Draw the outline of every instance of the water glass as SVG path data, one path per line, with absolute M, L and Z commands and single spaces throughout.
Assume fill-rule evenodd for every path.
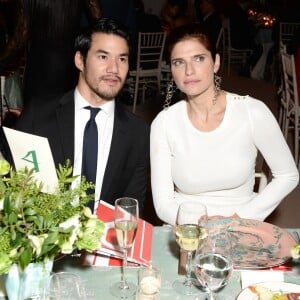
M 230 237 L 228 233 L 226 228 L 214 228 L 208 228 L 208 236 L 204 242 L 199 248 L 195 257 L 194 262 L 195 274 L 200 283 L 208 293 L 208 300 L 216 300 L 217 298 L 216 292 L 227 284 L 231 275 L 233 267 L 231 245 Z M 225 300 L 225 298 L 223 297 L 219 299 Z
M 81 280 L 79 276 L 73 273 L 69 272 L 58 272 L 50 276 L 49 286 L 47 287 L 48 291 L 48 299 L 65 300 L 86 300 L 86 294 L 85 289 Z

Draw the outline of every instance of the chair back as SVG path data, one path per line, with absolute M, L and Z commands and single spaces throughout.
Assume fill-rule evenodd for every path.
M 268 181 L 267 177 L 264 172 L 256 172 L 255 175 L 255 180 L 257 185 L 256 189 L 257 187 L 257 192 L 260 193 L 267 185 Z
M 289 54 L 283 51 L 282 50 L 281 55 L 283 72 L 284 94 L 285 99 L 286 103 L 285 122 L 284 129 L 284 135 L 287 139 L 289 129 L 292 129 L 294 133 L 294 155 L 295 161 L 298 165 L 298 169 L 300 168 L 299 153 L 299 138 L 300 122 L 299 118 L 300 114 L 299 97 L 297 83 L 296 71 L 294 55 Z
M 222 26 L 219 32 L 218 37 L 216 43 L 216 47 L 217 51 L 221 56 L 221 64 L 223 68 L 225 60 L 229 65 L 230 59 L 230 50 L 231 46 L 230 37 L 230 30 L 229 26 L 230 26 L 228 17 L 227 19 L 226 17 L 222 22 Z
M 280 105 L 278 121 L 281 128 L 286 138 L 285 131 L 285 122 L 287 106 L 287 103 L 285 95 L 284 84 L 284 79 L 282 61 L 281 57 L 281 53 L 285 53 L 287 52 L 286 45 L 281 42 L 279 44 L 279 53 L 278 57 L 279 57 L 278 63 L 279 85 L 277 91 L 277 95 L 279 96 L 280 100 Z
M 289 109 L 294 108 L 298 108 L 299 104 L 299 99 L 298 95 L 297 82 L 296 74 L 295 65 L 294 55 L 289 54 L 284 51 L 281 51 L 281 55 L 283 72 L 283 85 L 285 97 L 289 107 Z M 294 109 L 296 110 L 295 114 L 298 114 L 298 109 Z
M 223 45 L 223 40 L 224 30 L 223 25 L 220 29 L 216 43 L 216 48 L 218 51 L 222 51 L 224 46 Z
M 222 22 L 222 27 L 221 27 L 217 41 L 217 49 L 221 47 L 223 51 L 223 52 L 227 52 L 223 50 L 228 50 L 228 47 L 231 48 L 231 38 L 230 25 L 230 21 L 228 18 L 224 18 Z M 224 55 L 224 53 L 222 54 Z
M 138 45 L 136 61 L 136 69 L 129 72 L 129 81 L 131 78 L 133 82 L 128 86 L 134 85 L 133 98 L 133 112 L 135 112 L 139 90 L 142 89 L 142 100 L 144 103 L 146 90 L 152 88 L 152 84 L 156 84 L 155 88 L 158 95 L 160 92 L 160 84 L 162 77 L 162 70 L 163 56 L 166 38 L 166 32 L 139 32 L 138 37 Z
M 138 37 L 138 43 L 137 60 L 136 69 L 156 69 L 160 70 L 162 62 L 164 47 L 165 46 L 166 34 L 165 32 L 139 32 Z
M 288 44 L 294 37 L 296 32 L 300 27 L 300 23 L 282 22 L 280 22 L 279 29 L 279 43 Z
M 282 72 L 283 96 L 285 107 L 286 112 L 285 113 L 285 119 L 286 124 L 285 124 L 283 132 L 285 137 L 287 138 L 289 128 L 293 128 L 294 120 L 298 119 L 299 112 L 298 111 L 299 102 L 298 97 L 297 85 L 295 68 L 294 55 L 289 54 L 285 51 L 281 49 L 281 54 Z
M 249 57 L 253 50 L 249 49 L 241 49 L 233 48 L 231 42 L 231 37 L 230 22 L 229 18 L 224 18 L 222 22 L 222 27 L 220 30 L 216 44 L 217 51 L 221 54 L 222 67 L 224 64 L 225 60 L 227 63 L 227 68 L 228 76 L 230 73 L 231 65 L 234 64 L 238 64 L 239 66 L 244 64 L 245 65 L 248 57 Z

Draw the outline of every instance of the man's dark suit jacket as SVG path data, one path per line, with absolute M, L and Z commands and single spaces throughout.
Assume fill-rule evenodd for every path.
M 103 180 L 100 199 L 112 204 L 118 197 L 127 196 L 139 199 L 140 209 L 142 209 L 147 187 L 147 178 L 149 163 L 149 141 L 150 127 L 145 121 L 125 109 L 122 104 L 116 101 L 113 132 L 111 146 Z M 74 117 L 75 113 L 74 102 L 74 89 L 59 99 L 57 107 L 32 107 L 24 110 L 19 119 L 16 125 L 16 129 L 48 138 L 56 166 L 60 163 L 64 164 L 67 159 L 70 159 L 73 165 L 74 155 Z

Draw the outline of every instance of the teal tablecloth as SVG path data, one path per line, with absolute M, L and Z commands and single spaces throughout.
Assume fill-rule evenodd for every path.
M 183 280 L 184 276 L 178 274 L 178 247 L 174 238 L 173 229 L 169 226 L 164 226 L 160 227 L 154 227 L 152 251 L 152 264 L 161 268 L 162 272 L 162 285 L 160 295 L 161 300 L 167 299 L 176 300 L 200 300 L 205 299 L 205 294 L 199 290 L 199 296 L 185 296 L 177 294 L 172 288 L 172 282 L 179 278 Z M 87 300 L 102 299 L 104 300 L 117 299 L 109 294 L 109 286 L 120 279 L 120 268 L 112 267 L 86 267 L 82 266 L 80 259 L 72 257 L 67 257 L 55 262 L 54 271 L 68 271 L 76 273 L 80 275 L 86 287 L 88 294 Z M 234 300 L 241 290 L 240 271 L 234 271 L 229 283 L 224 289 L 219 292 L 221 299 Z M 300 284 L 300 262 L 295 262 L 293 272 L 289 272 L 285 274 L 285 281 Z M 128 278 L 137 283 L 138 273 L 138 268 L 129 268 L 127 274 Z

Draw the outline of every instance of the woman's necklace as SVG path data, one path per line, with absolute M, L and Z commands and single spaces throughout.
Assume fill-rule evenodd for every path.
M 212 99 L 212 103 L 211 107 L 207 110 L 207 113 L 210 113 L 213 109 L 217 103 L 219 95 L 222 93 L 222 90 L 215 87 L 214 90 L 214 94 Z M 191 106 L 190 109 L 191 110 L 193 110 Z

